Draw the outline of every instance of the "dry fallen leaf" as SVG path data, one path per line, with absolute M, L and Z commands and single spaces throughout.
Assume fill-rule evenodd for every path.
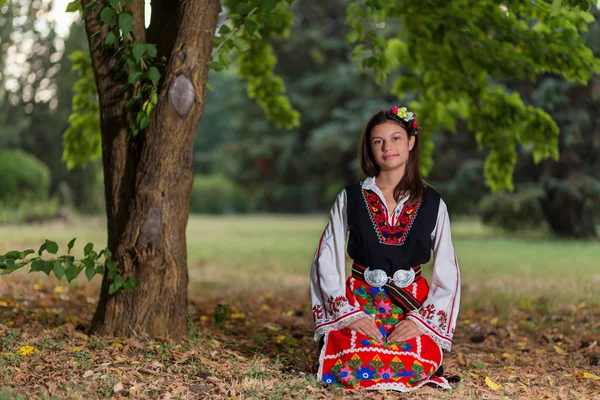
M 117 393 L 123 390 L 124 388 L 123 384 L 120 382 L 116 383 L 113 388 L 114 393 Z
M 131 396 L 135 396 L 141 391 L 142 387 L 143 386 L 139 384 L 132 386 L 129 390 L 129 392 Z
M 92 370 L 88 370 L 83 374 L 83 378 L 87 378 L 93 375 L 94 372 Z
M 490 387 L 493 390 L 497 390 L 501 388 L 501 385 L 497 383 L 488 376 L 486 376 L 485 381 L 485 382 L 489 388 Z
M 600 380 L 600 376 L 595 375 L 587 372 L 583 372 L 583 378 L 588 379 Z
M 562 355 L 566 354 L 565 350 L 563 350 L 560 346 L 556 345 L 554 345 L 554 349 L 558 354 Z

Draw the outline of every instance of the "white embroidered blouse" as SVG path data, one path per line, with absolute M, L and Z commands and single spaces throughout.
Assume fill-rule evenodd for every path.
M 311 294 L 315 324 L 315 341 L 331 330 L 339 330 L 356 320 L 368 315 L 359 308 L 352 306 L 346 298 L 345 249 L 348 233 L 346 193 L 344 189 L 338 196 L 329 216 L 329 220 L 314 256 L 311 269 Z M 459 308 L 460 296 L 460 273 L 451 236 L 449 219 L 446 204 L 440 199 L 436 224 L 431 234 L 434 262 L 429 294 L 426 300 L 418 310 L 411 311 L 406 317 L 411 320 L 426 334 L 438 343 L 442 349 L 450 351 Z M 385 198 L 375 183 L 375 177 L 370 177 L 363 182 L 362 187 L 377 194 L 387 209 Z M 388 213 L 388 222 L 394 225 L 408 196 L 398 202 L 393 212 Z M 324 308 L 329 312 L 323 313 Z

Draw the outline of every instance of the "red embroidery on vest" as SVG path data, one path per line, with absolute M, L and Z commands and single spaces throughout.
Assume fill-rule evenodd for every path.
M 412 205 L 404 204 L 399 221 L 396 225 L 389 225 L 387 212 L 378 195 L 363 188 L 363 195 L 376 230 L 377 230 L 379 239 L 381 243 L 399 245 L 403 244 L 415 218 L 421 203 Z

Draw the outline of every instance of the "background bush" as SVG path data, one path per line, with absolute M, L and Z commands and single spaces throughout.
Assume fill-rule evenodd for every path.
M 216 214 L 237 213 L 241 213 L 246 211 L 246 197 L 242 189 L 230 180 L 220 175 L 207 175 L 199 174 L 194 177 L 194 181 L 190 201 L 190 213 Z
M 5 150 L 0 152 L 0 200 L 11 200 L 31 199 L 44 200 L 48 198 L 51 177 L 49 168 L 41 161 L 33 155 L 19 149 Z
M 538 189 L 526 189 L 517 193 L 507 193 L 499 195 L 492 195 L 484 197 L 480 203 L 480 211 L 479 215 L 483 223 L 501 228 L 512 232 L 529 228 L 537 228 L 545 224 L 545 219 L 540 204 L 540 200 L 543 195 L 542 191 Z

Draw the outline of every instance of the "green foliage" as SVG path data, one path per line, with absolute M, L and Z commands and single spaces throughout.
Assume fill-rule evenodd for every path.
M 163 63 L 159 61 L 155 44 L 140 42 L 132 30 L 133 26 L 133 18 L 131 13 L 125 10 L 131 0 L 112 0 L 108 1 L 94 0 L 87 5 L 82 14 L 83 20 L 96 6 L 101 6 L 100 17 L 102 23 L 101 30 L 107 28 L 109 32 L 101 45 L 105 51 L 110 50 L 117 54 L 124 83 L 120 89 L 128 99 L 126 103 L 126 109 L 131 113 L 130 124 L 130 135 L 135 136 L 146 129 L 150 125 L 151 115 L 158 102 L 158 86 L 161 76 L 160 68 L 163 68 Z M 68 5 L 67 11 L 76 11 L 81 9 L 80 1 L 76 0 Z M 91 36 L 94 41 L 100 31 Z M 92 110 L 87 114 L 87 118 L 92 118 Z
M 117 263 L 111 260 L 111 252 L 107 249 L 102 250 L 98 253 L 94 251 L 92 243 L 88 243 L 84 248 L 84 258 L 77 260 L 71 253 L 77 239 L 72 239 L 68 244 L 67 254 L 58 256 L 59 248 L 57 243 L 47 239 L 40 247 L 36 256 L 29 257 L 37 252 L 32 249 L 21 251 L 10 251 L 0 257 L 0 275 L 10 274 L 26 266 L 30 266 L 30 272 L 43 272 L 49 276 L 51 272 L 60 281 L 64 276 L 70 284 L 83 270 L 88 280 L 92 279 L 96 274 L 103 275 L 107 269 L 107 276 L 112 282 L 108 293 L 112 295 L 122 290 L 131 290 L 138 286 L 138 281 L 132 277 L 125 278 L 117 273 Z M 44 253 L 48 254 L 43 258 Z
M 425 133 L 441 129 L 454 129 L 459 118 L 465 120 L 470 130 L 476 132 L 480 144 L 490 150 L 484 170 L 488 186 L 497 191 L 512 189 L 512 176 L 517 144 L 532 145 L 536 162 L 548 157 L 556 158 L 558 128 L 546 112 L 524 105 L 519 96 L 508 91 L 494 82 L 513 79 L 534 79 L 541 73 L 554 73 L 585 84 L 593 72 L 600 72 L 600 62 L 585 45 L 578 32 L 586 30 L 593 17 L 587 12 L 569 8 L 577 1 L 553 6 L 545 2 L 518 1 L 503 5 L 498 2 L 480 2 L 475 5 L 467 1 L 451 1 L 434 5 L 430 2 L 414 1 L 403 2 L 397 1 L 385 2 L 370 0 L 363 2 L 350 2 L 347 7 L 346 19 L 350 29 L 347 39 L 357 45 L 353 56 L 361 61 L 361 65 L 374 70 L 378 82 L 383 83 L 392 78 L 391 92 L 402 99 L 412 93 L 417 94 L 418 100 L 409 104 L 416 110 Z M 430 164 L 431 151 L 427 146 L 423 156 L 426 169 Z
M 19 149 L 14 150 L 5 150 L 0 153 L 0 200 L 13 199 L 19 200 L 28 198 L 38 200 L 47 200 L 50 183 L 50 172 L 47 166 L 33 155 Z
M 76 166 L 83 166 L 89 161 L 97 159 L 101 156 L 101 143 L 99 113 L 99 106 L 95 81 L 89 53 L 78 50 L 73 52 L 69 56 L 73 63 L 73 69 L 79 73 L 79 78 L 74 86 L 74 93 L 72 101 L 72 112 L 69 118 L 69 128 L 63 133 L 63 159 L 70 169 Z
M 269 1 L 257 0 L 227 0 L 224 5 L 230 10 L 236 10 L 228 15 L 228 20 L 219 28 L 219 35 L 215 37 L 215 49 L 212 54 L 211 68 L 218 71 L 228 67 L 231 62 L 230 53 L 235 50 L 239 53 L 237 60 L 239 75 L 248 82 L 247 92 L 249 97 L 256 100 L 266 114 L 267 118 L 275 123 L 277 127 L 284 127 L 290 129 L 299 125 L 299 113 L 292 108 L 289 99 L 285 95 L 286 89 L 282 79 L 274 74 L 274 70 L 277 63 L 277 59 L 268 38 L 287 36 L 291 25 L 292 16 L 289 10 L 290 0 L 273 0 Z
M 219 214 L 238 212 L 244 212 L 246 208 L 246 201 L 244 193 L 240 187 L 230 180 L 220 175 L 195 175 L 190 201 L 190 213 Z
M 544 193 L 538 189 L 528 189 L 515 193 L 510 193 L 491 195 L 483 198 L 480 204 L 480 217 L 483 223 L 501 228 L 508 231 L 513 232 L 529 228 L 537 228 L 544 224 L 544 216 L 541 209 L 540 201 Z

